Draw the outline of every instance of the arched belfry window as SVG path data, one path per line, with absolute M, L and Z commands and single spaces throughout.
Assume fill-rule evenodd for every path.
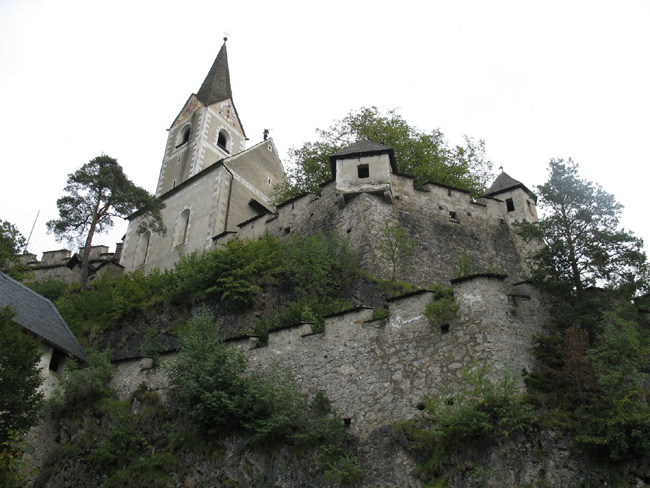
M 189 142 L 191 131 L 191 127 L 188 123 L 188 125 L 184 126 L 178 134 L 176 143 L 176 147 L 179 147 Z
M 150 231 L 146 231 L 140 235 L 137 246 L 135 260 L 134 265 L 134 269 L 139 268 L 145 264 L 147 260 L 150 243 L 151 233 Z
M 224 129 L 220 129 L 217 140 L 217 145 L 222 149 L 229 153 L 231 148 L 232 140 L 230 134 Z
M 187 242 L 188 236 L 190 213 L 190 209 L 184 209 L 180 214 L 177 222 L 174 243 L 174 247 L 183 245 Z

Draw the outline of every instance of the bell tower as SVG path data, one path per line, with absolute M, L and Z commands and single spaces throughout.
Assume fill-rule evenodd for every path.
M 197 93 L 191 95 L 169 129 L 168 137 L 156 192 L 157 197 L 163 195 L 196 174 L 224 158 L 240 153 L 245 149 L 246 136 L 233 101 L 226 46 L 227 37 L 224 42 L 211 68 Z

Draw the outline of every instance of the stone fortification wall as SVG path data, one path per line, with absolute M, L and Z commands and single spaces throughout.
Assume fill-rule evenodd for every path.
M 342 196 L 337 199 L 334 181 L 324 185 L 320 197 L 310 194 L 297 198 L 278 207 L 276 215 L 259 217 L 240 225 L 238 234 L 223 235 L 215 243 L 223 243 L 237 235 L 242 239 L 259 237 L 266 231 L 279 237 L 293 235 L 312 235 L 318 232 L 335 232 L 349 239 L 351 249 L 356 253 L 362 268 L 379 278 L 390 278 L 386 263 L 381 261 L 376 246 L 383 236 L 382 227 L 387 220 L 407 229 L 409 236 L 418 242 L 417 250 L 397 279 L 424 286 L 434 283 L 447 283 L 454 277 L 460 256 L 465 255 L 470 258 L 477 272 L 498 270 L 508 275 L 512 281 L 520 281 L 525 275 L 519 241 L 509 222 L 504 202 L 490 198 L 472 199 L 467 192 L 434 184 L 426 184 L 423 190 L 413 189 L 413 178 L 392 174 L 393 202 L 387 202 L 382 195 L 369 193 L 347 195 L 344 205 Z
M 525 284 L 512 287 L 499 276 L 481 275 L 453 282 L 455 299 L 460 308 L 460 319 L 451 323 L 447 331 L 433 326 L 424 315 L 425 306 L 433 300 L 433 293 L 424 291 L 390 300 L 388 317 L 372 321 L 372 309 L 364 307 L 327 317 L 323 333 L 312 333 L 309 323 L 271 332 L 267 346 L 254 348 L 254 340 L 243 338 L 232 341 L 233 345 L 247 351 L 251 365 L 268 365 L 275 361 L 292 372 L 304 392 L 311 395 L 321 390 L 332 400 L 334 408 L 345 418 L 350 419 L 350 429 L 362 439 L 398 420 L 411 419 L 419 413 L 418 408 L 427 397 L 448 392 L 462 385 L 462 370 L 475 362 L 493 363 L 497 369 L 507 366 L 515 373 L 533 367 L 532 335 L 540 333 L 548 317 L 544 304 L 536 290 Z M 152 389 L 164 389 L 166 381 L 162 368 L 151 369 L 147 360 L 116 363 L 113 387 L 126 399 L 144 380 Z M 172 356 L 168 355 L 163 359 L 168 362 Z

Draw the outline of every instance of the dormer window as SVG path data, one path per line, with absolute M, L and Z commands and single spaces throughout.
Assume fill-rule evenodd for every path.
M 231 145 L 232 140 L 229 133 L 224 129 L 220 129 L 217 140 L 217 145 L 222 149 L 228 153 L 230 153 Z
M 191 126 L 188 124 L 180 131 L 177 140 L 176 148 L 177 146 L 177 148 L 189 142 L 191 130 Z
M 368 164 L 361 164 L 357 166 L 358 172 L 358 176 L 360 179 L 365 178 L 369 178 L 369 168 Z

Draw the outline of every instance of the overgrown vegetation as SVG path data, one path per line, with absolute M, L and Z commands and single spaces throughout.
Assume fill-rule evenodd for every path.
M 454 301 L 453 289 L 449 287 L 444 287 L 440 285 L 433 285 L 429 288 L 434 292 L 434 301 L 428 304 L 425 309 L 425 315 L 429 320 L 432 325 L 441 326 L 447 325 L 458 318 L 459 307 Z
M 51 281 L 29 284 L 34 290 L 52 300 L 77 336 L 85 343 L 126 318 L 136 317 L 162 306 L 188 310 L 194 303 L 209 299 L 218 300 L 226 310 L 237 312 L 251 308 L 258 303 L 264 286 L 280 283 L 288 284 L 294 292 L 294 299 L 283 308 L 270 311 L 258 321 L 257 332 L 262 335 L 275 328 L 302 321 L 304 315 L 313 315 L 317 324 L 322 323 L 322 316 L 350 307 L 344 296 L 346 288 L 358 274 L 356 260 L 348 248 L 347 241 L 336 236 L 319 233 L 309 237 L 295 236 L 286 243 L 268 234 L 254 240 L 232 240 L 216 249 L 185 255 L 170 269 L 163 272 L 154 270 L 146 275 L 136 272 L 113 279 L 105 275 L 91 282 L 88 289 L 82 289 L 77 285 L 68 286 L 59 282 Z M 145 346 L 157 347 L 153 335 Z M 155 356 L 156 351 L 149 351 Z
M 523 401 L 514 375 L 508 370 L 498 373 L 489 365 L 476 363 L 463 371 L 463 381 L 466 387 L 457 391 L 447 391 L 428 400 L 425 404 L 424 414 L 419 420 L 400 423 L 395 427 L 414 442 L 415 449 L 419 451 L 425 460 L 418 467 L 423 480 L 432 481 L 437 477 L 445 475 L 442 466 L 459 453 L 465 454 L 482 441 L 499 441 L 525 431 L 531 427 L 534 421 L 533 409 Z

